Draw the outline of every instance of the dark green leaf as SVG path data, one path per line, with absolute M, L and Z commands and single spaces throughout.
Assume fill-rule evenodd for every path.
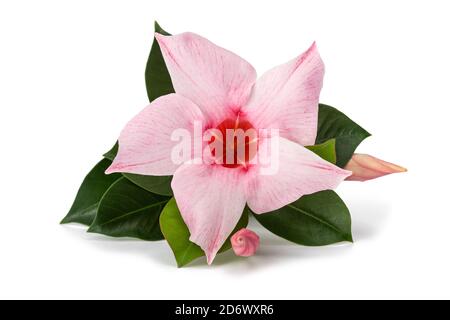
M 171 36 L 171 34 L 166 31 L 161 27 L 157 21 L 154 22 L 154 26 L 155 32 L 156 32 L 163 35 L 167 36 Z
M 174 194 L 173 193 L 171 187 L 172 176 L 148 176 L 126 173 L 122 175 L 135 184 L 144 189 L 153 193 L 166 196 L 170 196 Z
M 159 240 L 164 239 L 159 227 L 159 217 L 162 209 L 171 198 L 154 194 L 142 189 L 123 177 L 121 177 L 108 189 L 102 198 L 99 205 L 97 215 L 88 232 L 92 232 L 99 233 L 115 237 L 133 237 L 145 240 Z
M 174 93 L 174 91 L 170 76 L 166 66 L 158 43 L 155 38 L 149 55 L 145 72 L 145 79 L 148 96 L 150 101 L 167 94 Z M 147 176 L 127 173 L 123 173 L 124 176 L 135 184 L 146 190 L 156 194 L 169 196 L 173 195 L 171 184 L 172 176 Z M 111 150 L 104 154 L 104 157 L 108 159 L 113 160 L 117 154 L 118 150 L 118 144 L 117 142 Z M 162 29 L 155 20 L 155 32 L 165 35 L 170 35 L 169 33 Z
M 118 148 L 119 148 L 118 142 L 116 142 L 112 148 L 107 152 L 103 155 L 103 157 L 112 161 L 113 161 L 116 156 L 118 152 Z
M 111 161 L 107 159 L 103 159 L 93 168 L 85 178 L 80 187 L 73 204 L 69 212 L 61 222 L 62 224 L 74 222 L 86 225 L 91 225 L 96 215 L 99 202 L 105 191 L 117 180 L 122 176 L 119 174 L 104 175 L 104 171 L 110 166 Z
M 321 144 L 317 144 L 312 146 L 308 146 L 305 148 L 307 148 L 325 160 L 331 163 L 335 164 L 336 162 L 335 139 L 331 139 Z
M 173 195 L 171 187 L 172 176 L 148 176 L 126 173 L 122 175 L 135 184 L 148 191 L 154 193 L 161 195 L 169 196 Z M 118 143 L 117 141 L 111 150 L 104 154 L 104 157 L 112 161 L 117 154 L 118 150 Z
M 159 46 L 158 42 L 154 39 L 149 56 L 146 67 L 145 74 L 145 78 L 148 97 L 150 101 L 152 101 L 161 96 L 175 92 L 172 83 L 171 79 Z M 165 31 L 161 28 L 157 22 L 155 22 L 155 32 L 165 35 L 171 35 Z
M 340 167 L 344 167 L 348 162 L 359 144 L 366 138 L 370 136 L 370 134 L 340 111 L 328 105 L 320 104 L 319 109 L 318 132 L 316 140 L 316 144 L 320 144 L 330 139 L 336 139 L 336 164 Z
M 170 246 L 174 254 L 178 267 L 181 267 L 200 257 L 204 256 L 204 252 L 200 247 L 189 240 L 190 234 L 188 229 L 178 209 L 175 199 L 172 198 L 167 204 L 160 216 L 160 222 L 161 230 Z M 246 209 L 242 216 L 232 234 L 241 229 L 246 227 L 248 223 L 248 215 Z M 229 238 L 227 240 L 219 252 L 223 252 L 231 248 L 231 244 Z
M 290 241 L 303 245 L 310 246 L 319 246 L 331 244 L 344 241 L 348 241 L 352 242 L 351 227 L 351 219 L 349 211 L 345 204 L 334 191 L 328 190 L 301 197 L 300 199 L 293 203 L 275 211 L 263 214 L 254 214 L 255 218 L 266 228 L 275 234 Z

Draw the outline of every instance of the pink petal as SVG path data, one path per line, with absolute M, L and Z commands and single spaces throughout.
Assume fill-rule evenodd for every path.
M 271 174 L 264 174 L 263 170 L 269 166 L 256 165 L 249 169 L 247 191 L 248 195 L 247 202 L 252 211 L 259 214 L 275 210 L 295 201 L 302 196 L 324 190 L 337 188 L 338 184 L 352 173 L 342 169 L 324 160 L 312 152 L 300 145 L 289 140 L 280 137 L 279 142 L 278 155 L 274 155 L 273 151 L 264 156 L 261 150 L 266 150 L 274 138 L 263 139 L 259 148 L 258 160 L 263 163 L 268 163 L 278 169 Z
M 233 250 L 237 256 L 248 257 L 254 255 L 257 250 L 259 246 L 260 240 L 259 236 L 254 232 L 248 229 L 244 228 L 234 234 L 231 238 L 231 242 Z
M 349 162 L 344 169 L 352 171 L 352 175 L 345 180 L 360 181 L 364 181 L 374 179 L 386 175 L 394 173 L 406 172 L 408 170 L 402 167 L 379 159 L 369 155 L 363 154 L 354 154 Z
M 172 187 L 176 201 L 182 216 L 189 229 L 191 235 L 190 240 L 200 246 L 204 251 L 207 257 L 208 264 L 211 264 L 217 253 L 237 224 L 243 212 L 245 205 L 245 184 L 241 182 L 244 175 L 242 169 L 232 169 L 226 168 L 220 165 L 209 165 L 185 164 L 178 169 L 175 173 L 172 182 Z
M 155 35 L 160 46 L 176 92 L 190 99 L 198 105 L 211 122 L 207 126 L 214 126 L 238 111 L 247 101 L 256 78 L 256 72 L 250 64 L 236 54 L 217 46 L 208 40 L 198 35 L 191 33 L 185 33 L 173 36 Z
M 128 123 L 121 133 L 119 139 L 119 151 L 111 166 L 107 169 L 106 173 L 121 172 L 133 173 L 145 175 L 172 175 L 181 164 L 172 162 L 171 154 L 173 147 L 181 142 L 179 141 L 172 141 L 171 136 L 175 129 L 185 129 L 194 136 L 194 123 L 202 123 L 203 116 L 199 108 L 189 100 L 177 94 L 170 94 L 159 98 L 155 100 Z M 200 126 L 200 131 L 204 130 Z
M 314 145 L 317 131 L 319 94 L 321 90 L 324 73 L 324 65 L 314 43 L 305 53 L 287 63 L 274 68 L 263 75 L 255 84 L 253 93 L 248 105 L 243 111 L 247 115 L 250 122 L 257 128 L 279 128 L 281 136 L 304 145 Z

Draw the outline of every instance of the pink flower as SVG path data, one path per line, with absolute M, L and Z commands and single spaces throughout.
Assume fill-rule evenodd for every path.
M 231 241 L 232 247 L 236 255 L 239 256 L 248 257 L 254 255 L 258 248 L 260 240 L 258 235 L 254 232 L 248 229 L 244 228 L 237 232 L 231 237 Z
M 208 263 L 212 262 L 217 253 L 236 225 L 247 203 L 254 213 L 260 214 L 278 209 L 296 200 L 301 196 L 327 189 L 333 189 L 351 173 L 325 161 L 304 147 L 315 143 L 317 128 L 319 96 L 323 81 L 324 67 L 315 44 L 298 57 L 267 72 L 257 82 L 255 69 L 242 58 L 193 33 L 185 33 L 173 36 L 155 35 L 160 46 L 176 92 L 159 98 L 154 101 L 126 125 L 119 138 L 119 153 L 106 173 L 125 172 L 146 175 L 174 175 L 171 186 L 180 211 L 190 231 L 190 240 L 200 246 L 206 254 Z M 171 152 L 178 142 L 170 140 L 174 130 L 182 128 L 197 136 L 195 123 L 202 123 L 199 133 L 203 136 L 213 128 L 221 132 L 225 129 L 279 129 L 279 135 L 277 152 L 278 170 L 272 174 L 263 174 L 263 165 L 249 163 L 250 158 L 257 157 L 262 159 L 276 137 L 272 136 L 258 137 L 256 155 L 246 156 L 233 165 L 187 161 L 181 164 L 172 161 Z M 210 149 L 209 142 L 200 146 L 206 155 Z
M 346 166 L 345 169 L 352 171 L 352 175 L 345 180 L 360 181 L 364 181 L 374 179 L 386 175 L 394 173 L 406 172 L 407 169 L 397 165 L 381 160 L 369 155 L 363 154 L 354 154 L 349 162 Z

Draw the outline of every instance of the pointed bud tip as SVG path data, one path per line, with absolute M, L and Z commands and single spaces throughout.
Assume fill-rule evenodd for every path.
M 389 174 L 407 172 L 407 169 L 398 165 L 379 159 L 370 155 L 364 154 L 354 154 L 349 162 L 346 166 L 345 169 L 352 171 L 352 175 L 346 179 L 348 180 L 359 181 L 365 181 L 381 177 Z

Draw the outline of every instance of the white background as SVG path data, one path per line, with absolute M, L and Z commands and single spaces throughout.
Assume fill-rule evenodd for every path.
M 450 49 L 448 31 L 450 27 L 448 1 L 220 1 L 42 1 L 2 0 L 0 4 L 0 92 L 1 174 L 0 191 L 0 298 L 232 298 L 236 299 L 287 298 L 450 298 L 450 229 L 448 152 Z M 316 40 L 327 69 L 321 101 L 338 107 L 373 134 L 358 150 L 406 166 L 410 172 L 364 183 L 346 182 L 337 189 L 352 211 L 355 243 L 318 248 L 307 248 L 290 244 L 253 225 L 261 237 L 261 250 L 250 259 L 234 258 L 232 252 L 219 256 L 211 268 L 202 261 L 178 270 L 167 243 L 120 240 L 85 233 L 81 226 L 62 226 L 58 224 L 69 208 L 84 176 L 114 142 L 124 124 L 147 104 L 143 73 L 152 38 L 155 18 L 170 32 L 194 31 L 241 55 L 252 63 L 260 74 L 267 69 L 295 57 Z

